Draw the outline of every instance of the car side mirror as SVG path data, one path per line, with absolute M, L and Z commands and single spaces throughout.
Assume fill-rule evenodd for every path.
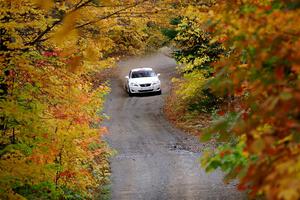
M 157 76 L 158 78 L 160 75 L 160 73 L 158 73 Z
M 126 79 L 129 79 L 129 76 L 125 76 Z

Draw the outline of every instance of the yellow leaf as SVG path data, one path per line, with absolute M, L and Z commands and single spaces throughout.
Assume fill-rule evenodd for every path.
M 64 40 L 69 34 L 73 34 L 78 32 L 75 30 L 75 26 L 77 18 L 78 18 L 78 14 L 76 12 L 72 12 L 74 13 L 69 14 L 64 18 L 62 26 L 58 28 L 58 29 L 54 35 L 54 39 L 56 42 L 60 42 Z
M 279 200 L 280 199 L 287 200 L 298 200 L 299 198 L 299 196 L 297 190 L 293 189 L 295 188 L 289 188 L 291 189 L 286 189 L 281 191 L 278 195 Z
M 47 10 L 51 9 L 54 4 L 53 0 L 35 0 L 35 3 L 40 7 L 43 9 Z
M 86 49 L 85 53 L 85 57 L 90 61 L 95 61 L 99 60 L 99 51 L 97 51 L 97 48 L 90 47 Z

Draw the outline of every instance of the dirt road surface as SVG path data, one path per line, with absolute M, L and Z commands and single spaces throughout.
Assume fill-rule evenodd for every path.
M 233 184 L 229 185 L 224 184 L 222 180 L 222 173 L 218 172 L 207 174 L 200 166 L 199 158 L 202 154 L 194 150 L 194 147 L 201 144 L 194 138 L 172 127 L 170 123 L 165 119 L 162 111 L 164 99 L 168 92 L 170 84 L 170 77 L 174 76 L 175 66 L 175 61 L 161 53 L 157 53 L 149 56 L 128 59 L 119 63 L 118 76 L 111 81 L 112 92 L 107 99 L 105 111 L 111 118 L 104 123 L 108 128 L 110 133 L 105 138 L 112 148 L 116 149 L 118 154 L 111 159 L 112 177 L 112 199 L 117 200 L 163 200 L 167 199 L 174 200 L 194 200 L 198 199 L 209 200 L 235 200 L 242 199 L 243 195 L 236 190 Z M 153 67 L 156 72 L 161 74 L 163 95 L 149 95 L 130 97 L 123 91 L 124 78 L 132 67 Z

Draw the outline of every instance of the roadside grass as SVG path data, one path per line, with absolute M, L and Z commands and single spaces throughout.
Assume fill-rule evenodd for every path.
M 170 93 L 166 98 L 165 100 L 164 111 L 166 118 L 176 127 L 182 130 L 187 133 L 198 136 L 202 135 L 201 134 L 201 129 L 208 127 L 210 123 L 211 119 L 211 114 L 197 111 L 190 111 L 187 106 L 180 98 L 176 93 L 178 89 L 178 85 L 177 83 L 173 83 L 171 87 Z
M 100 194 L 100 199 L 98 200 L 110 200 L 111 198 L 111 184 L 109 183 L 107 184 L 103 186 L 102 186 Z

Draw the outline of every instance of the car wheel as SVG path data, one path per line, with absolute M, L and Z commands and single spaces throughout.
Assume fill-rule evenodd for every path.
M 160 91 L 157 92 L 157 95 L 161 95 L 162 93 L 161 89 Z
M 132 97 L 133 96 L 133 92 L 132 94 L 129 88 L 130 87 L 127 87 L 127 92 L 129 97 Z

